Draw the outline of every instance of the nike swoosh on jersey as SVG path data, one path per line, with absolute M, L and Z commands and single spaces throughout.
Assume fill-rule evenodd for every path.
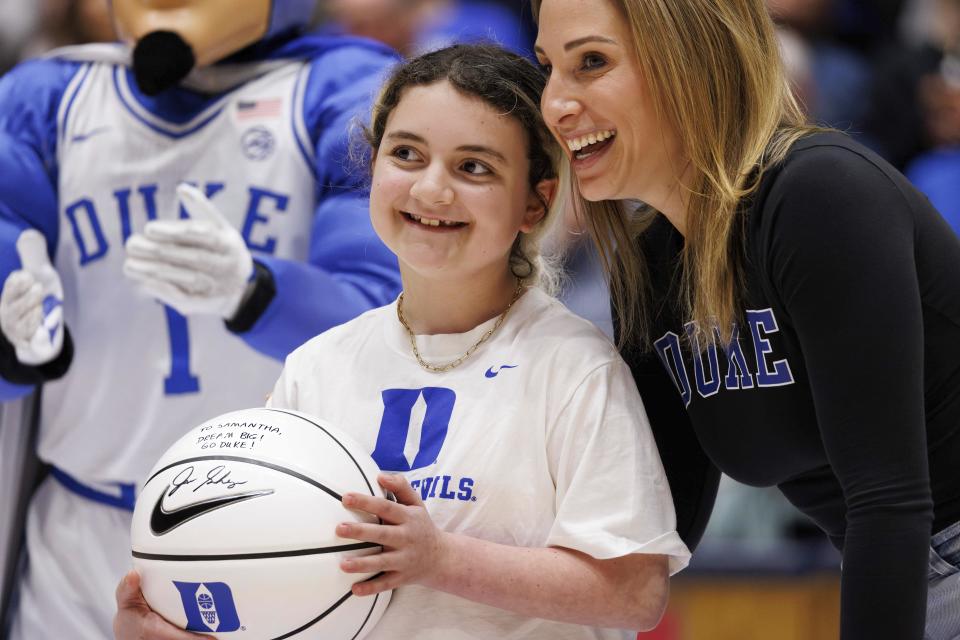
M 515 368 L 519 365 L 502 365 L 495 370 L 494 371 L 494 367 L 488 368 L 484 375 L 488 378 L 493 378 L 497 376 L 502 370 Z
M 105 126 L 96 128 L 88 132 L 74 135 L 71 140 L 71 142 L 78 143 L 83 142 L 101 133 L 108 131 L 111 127 Z
M 243 501 L 271 494 L 274 490 L 265 490 L 220 497 L 194 503 L 169 511 L 165 510 L 162 505 L 163 499 L 171 487 L 169 486 L 162 492 L 155 505 L 151 514 L 150 523 L 151 532 L 159 536 L 164 535 L 188 521 L 212 511 Z

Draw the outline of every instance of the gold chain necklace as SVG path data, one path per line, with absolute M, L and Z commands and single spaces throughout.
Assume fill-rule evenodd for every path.
M 415 334 L 407 323 L 402 311 L 404 294 L 400 294 L 397 305 L 398 318 L 408 334 L 414 355 L 419 364 L 425 369 L 432 372 L 439 373 L 453 369 L 462 363 L 500 327 L 512 306 L 519 298 L 524 290 L 522 280 L 517 278 L 517 287 L 510 302 L 491 328 L 482 335 L 479 340 L 466 350 L 464 354 L 449 363 L 441 365 L 434 365 L 424 361 L 417 347 Z

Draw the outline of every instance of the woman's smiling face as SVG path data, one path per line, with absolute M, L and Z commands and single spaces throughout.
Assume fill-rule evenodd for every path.
M 607 0 L 543 0 L 539 16 L 539 33 L 535 50 L 539 61 L 550 75 L 542 102 L 543 115 L 552 132 L 570 156 L 581 193 L 589 200 L 636 198 L 653 203 L 661 192 L 675 185 L 681 150 L 678 137 L 657 115 L 633 46 L 633 36 L 626 17 Z

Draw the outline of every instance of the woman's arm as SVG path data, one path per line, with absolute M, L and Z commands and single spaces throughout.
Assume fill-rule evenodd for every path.
M 764 223 L 767 228 L 764 247 L 774 299 L 782 305 L 799 338 L 826 457 L 841 487 L 846 510 L 843 546 L 841 633 L 843 640 L 884 638 L 917 639 L 923 638 L 929 549 L 933 513 L 927 459 L 924 386 L 924 328 L 920 284 L 916 264 L 920 249 L 916 244 L 921 200 L 904 180 L 864 153 L 838 146 L 826 145 L 801 151 L 788 165 L 769 195 Z
M 666 606 L 669 589 L 667 556 L 638 553 L 603 561 L 566 548 L 524 548 L 500 544 L 439 530 L 433 523 L 419 496 L 402 476 L 383 474 L 379 479 L 382 486 L 396 495 L 398 502 L 357 494 L 344 495 L 345 507 L 366 511 L 381 518 L 384 524 L 345 523 L 337 526 L 339 536 L 383 545 L 384 553 L 343 560 L 340 568 L 349 573 L 385 573 L 377 578 L 356 584 L 352 591 L 357 595 L 368 595 L 407 584 L 418 584 L 523 615 L 585 625 L 643 630 L 655 627 Z

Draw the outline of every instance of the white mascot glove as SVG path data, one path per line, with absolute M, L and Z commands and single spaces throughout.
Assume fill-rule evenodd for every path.
M 59 277 L 49 260 L 44 235 L 33 229 L 28 229 L 19 236 L 16 245 L 22 266 L 21 270 L 13 271 L 7 278 L 0 293 L 0 328 L 6 338 L 14 347 L 18 361 L 29 366 L 42 365 L 55 359 L 62 350 L 64 338 L 63 315 L 63 287 Z
M 254 269 L 251 255 L 241 236 L 202 192 L 190 185 L 180 184 L 177 189 L 179 200 L 190 215 L 191 219 L 151 221 L 146 224 L 143 234 L 133 234 L 126 243 L 127 256 L 123 266 L 124 274 L 137 283 L 143 291 L 184 315 L 211 314 L 229 320 L 235 315 L 245 295 Z

